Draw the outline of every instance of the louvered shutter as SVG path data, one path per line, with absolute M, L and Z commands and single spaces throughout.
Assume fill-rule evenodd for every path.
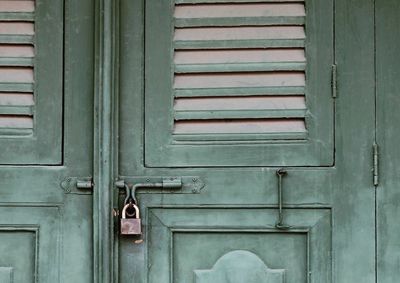
M 62 118 L 62 70 L 63 54 L 62 50 L 63 38 L 63 4 L 61 0 L 0 0 L 0 148 L 0 164 L 59 164 L 61 160 Z
M 333 62 L 333 4 L 328 5 L 322 1 L 272 1 L 176 0 L 175 2 L 163 1 L 146 1 L 145 113 L 146 165 L 153 166 L 324 166 L 333 164 L 333 102 L 331 90 L 331 69 Z

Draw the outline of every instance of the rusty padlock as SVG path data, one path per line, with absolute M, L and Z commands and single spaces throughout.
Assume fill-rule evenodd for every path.
M 134 204 L 126 204 L 123 208 L 122 212 L 121 225 L 121 234 L 124 235 L 142 235 L 140 214 L 138 206 Z M 135 218 L 126 218 L 126 211 L 131 205 L 135 210 Z

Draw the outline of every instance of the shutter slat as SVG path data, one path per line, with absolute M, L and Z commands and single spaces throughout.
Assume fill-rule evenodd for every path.
M 199 120 L 189 121 L 181 121 L 175 122 L 174 131 L 175 134 L 230 134 L 237 133 L 235 134 L 276 133 L 305 133 L 306 131 L 303 119 L 288 119 L 284 120 L 280 119 L 253 119 L 251 120 L 232 120 L 234 121 L 221 120 L 197 121 Z
M 252 63 L 230 64 L 201 64 L 191 65 L 187 64 L 183 65 L 175 65 L 175 73 L 201 73 L 238 72 L 254 72 L 259 71 L 263 72 L 268 71 L 305 71 L 306 66 L 306 62 L 284 62 L 280 63 Z
M 295 62 L 306 62 L 305 53 L 303 49 L 297 48 L 299 49 L 258 49 L 236 50 L 181 50 L 175 52 L 174 61 L 175 64 L 222 64 L 245 63 L 259 63 L 264 62 L 273 63 L 282 62 L 280 63 Z
M 34 20 L 34 13 L 28 12 L 21 13 L 17 12 L 0 12 L 0 21 L 26 21 L 33 22 Z M 0 4 L 1 6 L 1 1 Z
M 213 88 L 191 89 L 174 89 L 174 97 L 178 98 L 181 97 L 204 97 L 227 96 L 259 96 L 270 95 L 274 96 L 278 95 L 282 96 L 291 95 L 300 95 L 305 94 L 305 87 L 293 87 L 288 86 L 284 87 L 258 87 L 250 88 L 252 87 L 230 88 Z
M 32 116 L 33 114 L 33 110 L 31 106 L 8 106 L 0 105 L 0 115 L 21 115 Z
M 231 119 L 252 119 L 275 118 L 304 118 L 306 115 L 306 111 L 302 109 L 288 109 L 290 110 L 282 109 L 277 109 L 275 110 L 233 110 L 211 111 L 175 111 L 175 117 L 174 117 L 176 121 L 183 120 L 207 120 L 224 119 L 222 120 Z
M 174 49 L 177 50 L 203 49 L 233 49 L 256 48 L 292 48 L 305 47 L 305 39 L 264 39 L 252 40 L 248 40 L 192 40 L 194 41 L 186 40 L 180 40 L 174 41 Z M 1 35 L 0 38 L 1 41 Z

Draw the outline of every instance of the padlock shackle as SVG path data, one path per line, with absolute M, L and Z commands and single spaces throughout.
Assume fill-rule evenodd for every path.
M 126 219 L 126 211 L 128 207 L 132 205 L 135 210 L 136 214 L 135 212 L 135 218 L 138 219 L 140 218 L 140 212 L 138 206 L 134 204 L 130 203 L 126 204 L 123 208 L 122 213 L 122 219 Z

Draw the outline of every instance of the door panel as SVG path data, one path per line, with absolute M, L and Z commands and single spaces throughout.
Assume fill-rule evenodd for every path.
M 173 77 L 196 67 L 202 75 L 189 83 L 201 84 L 230 75 L 257 72 L 253 69 L 234 69 L 241 67 L 259 67 L 259 60 L 300 59 L 302 53 L 292 49 L 260 48 L 243 56 L 242 49 L 208 49 L 202 46 L 181 51 L 173 57 L 172 41 L 174 29 L 184 25 L 205 25 L 213 22 L 217 28 L 234 24 L 236 19 L 224 18 L 217 6 L 247 1 L 203 1 L 194 6 L 191 1 L 180 1 L 173 3 L 162 1 L 134 1 L 121 0 L 119 8 L 120 14 L 118 124 L 118 178 L 131 185 L 171 176 L 183 178 L 184 186 L 182 190 L 139 189 L 136 193 L 143 223 L 143 243 L 133 243 L 139 238 L 118 235 L 119 219 L 115 216 L 116 258 L 116 278 L 121 282 L 231 282 L 226 271 L 238 268 L 254 282 L 262 282 L 266 277 L 273 282 L 375 282 L 375 194 L 371 180 L 371 146 L 374 140 L 374 60 L 374 6 L 373 1 L 335 1 L 335 14 L 332 1 L 306 2 L 308 16 L 316 15 L 307 31 L 307 39 L 320 35 L 319 31 L 335 27 L 335 40 L 331 37 L 315 46 L 308 45 L 308 52 L 315 52 L 316 57 L 306 57 L 307 64 L 319 64 L 318 57 L 324 66 L 320 80 L 313 83 L 311 74 L 319 67 L 311 70 L 309 81 L 314 87 L 324 89 L 317 98 L 306 91 L 306 106 L 322 111 L 312 118 L 319 122 L 314 129 L 325 126 L 325 131 L 315 131 L 314 141 L 332 143 L 326 150 L 314 146 L 307 156 L 303 150 L 293 151 L 296 142 L 274 140 L 275 144 L 242 134 L 221 142 L 220 137 L 209 135 L 203 140 L 173 142 L 174 113 L 190 109 L 197 114 L 207 109 L 218 112 L 227 108 L 236 110 L 240 107 L 286 107 L 304 105 L 300 97 L 280 96 L 271 102 L 271 96 L 253 94 L 242 97 L 240 91 L 213 95 L 208 94 L 206 99 L 172 96 Z M 278 219 L 278 164 L 288 171 L 282 182 L 284 221 L 290 226 L 288 230 L 278 229 L 275 225 Z M 269 26 L 264 19 L 257 18 L 258 9 L 235 10 L 238 19 L 243 13 L 255 15 L 251 26 Z M 331 85 L 331 66 L 334 61 L 338 64 L 337 99 L 332 98 Z M 204 19 L 203 12 L 208 15 L 210 2 L 220 18 Z M 190 182 L 200 182 L 205 185 L 199 190 L 188 190 Z M 115 209 L 121 209 L 125 196 L 122 191 L 115 203 Z M 197 18 L 184 18 L 193 6 L 202 8 L 193 12 Z M 233 72 L 228 72 L 225 61 L 238 60 L 232 64 Z M 334 48 L 326 48 L 325 42 L 337 46 L 335 61 L 333 57 Z M 186 129 L 194 131 L 200 129 L 191 121 Z M 250 131 L 249 125 L 239 124 L 240 131 Z M 238 257 L 244 257 L 243 270 L 238 267 Z M 183 6 L 174 12 L 177 19 L 172 22 L 174 5 Z M 294 21 L 298 12 L 297 8 L 293 10 L 277 10 L 295 14 Z M 209 64 L 217 68 L 217 72 L 209 72 Z M 193 92 L 197 95 L 206 93 L 200 88 Z M 228 130 L 226 126 L 215 125 L 215 129 Z M 303 143 L 306 147 L 314 142 L 311 138 Z M 269 5 L 278 1 L 260 1 Z M 310 34 L 313 28 L 320 27 L 317 32 Z M 236 282 L 247 282 L 235 276 Z M 166 6 L 162 13 L 156 11 Z M 249 275 L 248 270 L 258 270 Z M 188 83 L 185 76 L 182 84 Z M 354 266 L 354 257 L 359 263 Z
M 333 1 L 309 1 L 292 3 L 255 3 L 243 1 L 239 3 L 193 1 L 189 2 L 171 1 L 148 1 L 145 5 L 145 131 L 146 146 L 145 151 L 145 165 L 151 167 L 222 166 L 325 166 L 333 165 L 333 105 L 331 83 L 333 59 Z
M 378 282 L 398 282 L 398 277 L 396 274 L 400 267 L 399 255 L 400 247 L 400 242 L 398 236 L 400 230 L 399 217 L 400 213 L 399 174 L 399 161 L 400 156 L 399 145 L 399 133 L 398 122 L 400 118 L 398 106 L 400 102 L 400 86 L 399 82 L 400 74 L 400 57 L 397 46 L 400 44 L 400 33 L 398 27 L 400 23 L 399 17 L 400 9 L 398 1 L 380 0 L 376 2 L 376 27 L 377 101 L 377 142 L 380 147 L 380 173 L 381 177 L 377 189 L 377 211 L 378 215 L 377 219 L 378 275 Z
M 150 209 L 148 219 L 149 230 L 148 240 L 150 244 L 159 247 L 149 250 L 148 260 L 152 263 L 149 282 L 199 282 L 245 282 L 267 282 L 265 276 L 271 277 L 272 282 L 307 282 L 309 274 L 313 269 L 312 275 L 315 282 L 330 282 L 331 221 L 330 210 L 291 210 L 286 213 L 288 225 L 294 225 L 290 231 L 279 231 L 275 230 L 276 216 L 276 209 L 192 209 Z M 160 245 L 156 243 L 171 243 L 168 245 Z M 239 278 L 233 275 L 240 273 Z
M 92 267 L 92 191 L 79 190 L 72 186 L 70 191 L 60 184 L 72 177 L 88 177 L 92 174 L 93 146 L 93 61 L 94 1 L 49 1 L 45 0 L 27 1 L 8 1 L 0 0 L 0 25 L 4 22 L 12 22 L 16 18 L 22 22 L 35 23 L 33 49 L 17 46 L 19 42 L 4 45 L 2 40 L 15 37 L 0 37 L 0 65 L 21 64 L 33 64 L 34 80 L 33 92 L 24 92 L 20 89 L 3 90 L 4 84 L 0 84 L 0 104 L 5 103 L 0 108 L 13 104 L 32 103 L 33 131 L 29 136 L 13 136 L 1 137 L 0 174 L 0 282 L 39 282 L 44 283 L 67 282 L 92 282 L 92 272 L 88 272 Z M 21 56 L 32 56 L 32 51 L 35 56 L 32 60 L 25 60 Z M 19 12 L 10 12 L 10 7 Z M 11 54 L 13 58 L 5 57 Z
M 0 164 L 62 164 L 62 115 L 63 87 L 63 17 L 64 9 L 62 0 L 53 1 L 43 0 L 19 2 L 21 1 L 7 1 L 1 0 L 0 17 L 0 147 L 9 149 L 0 153 Z M 48 17 L 49 13 L 53 17 Z

